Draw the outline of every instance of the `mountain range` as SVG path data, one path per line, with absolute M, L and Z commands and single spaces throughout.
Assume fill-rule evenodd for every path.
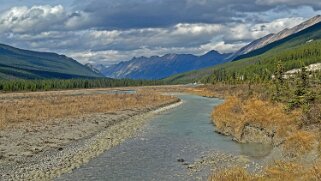
M 247 45 L 243 47 L 239 50 L 231 55 L 229 58 L 230 59 L 238 59 L 242 58 L 238 56 L 240 56 L 248 53 L 261 48 L 267 45 L 287 37 L 291 35 L 299 32 L 317 23 L 321 22 L 321 15 L 318 15 L 296 26 L 289 29 L 287 28 L 279 32 L 274 34 L 270 34 L 263 37 L 254 41 Z
M 161 79 L 173 75 L 188 71 L 195 70 L 227 62 L 226 58 L 231 54 L 221 54 L 218 52 L 213 50 L 201 56 L 197 56 L 190 54 L 168 54 L 163 56 L 141 57 L 136 58 L 136 57 L 129 61 L 123 62 L 118 63 L 120 64 L 113 65 L 105 69 L 101 70 L 101 73 L 108 77 L 115 78 L 145 79 L 150 80 Z
M 80 78 L 91 78 L 108 77 L 120 79 L 121 78 L 153 80 L 167 78 L 166 80 L 174 82 L 189 81 L 193 81 L 210 74 L 215 70 L 220 69 L 234 70 L 238 69 L 241 70 L 259 62 L 260 64 L 269 63 L 271 57 L 281 56 L 285 52 L 301 48 L 306 49 L 310 48 L 311 44 L 317 44 L 321 37 L 321 16 L 318 15 L 290 29 L 285 29 L 278 33 L 268 35 L 252 42 L 238 51 L 232 54 L 222 54 L 214 50 L 200 56 L 189 54 L 167 54 L 163 56 L 141 57 L 135 57 L 131 60 L 118 63 L 109 67 L 100 64 L 96 65 L 90 64 L 83 65 L 71 58 L 54 53 L 32 51 L 19 49 L 8 45 L 0 44 L 0 79 L 14 79 L 18 78 L 27 79 L 40 79 L 55 78 L 59 79 Z M 319 56 L 317 60 L 310 58 L 308 62 L 314 62 L 319 60 Z
M 273 73 L 277 63 L 280 61 L 283 63 L 285 70 L 289 70 L 302 67 L 304 65 L 308 65 L 321 62 L 321 20 L 319 15 L 291 29 L 301 29 L 300 27 L 304 26 L 306 28 L 289 35 L 283 38 L 272 42 L 262 47 L 236 57 L 233 61 L 220 65 L 199 70 L 180 74 L 172 76 L 166 79 L 169 82 L 193 82 L 206 78 L 214 72 L 218 74 L 222 73 L 222 72 L 234 75 L 246 75 L 251 74 L 251 76 L 255 75 L 261 75 L 265 74 L 265 76 L 270 77 Z
M 192 71 L 214 66 L 228 62 L 242 59 L 263 53 L 269 49 L 265 48 L 273 45 L 277 42 L 308 28 L 320 22 L 321 22 L 321 16 L 318 15 L 290 29 L 285 29 L 280 32 L 274 34 L 270 34 L 254 41 L 232 54 L 221 54 L 215 51 L 212 51 L 202 56 L 197 56 L 189 54 L 169 54 L 162 56 L 158 56 L 133 58 L 132 60 L 118 63 L 105 69 L 102 65 L 88 66 L 94 68 L 93 70 L 95 71 L 99 70 L 102 74 L 108 77 L 115 78 L 145 79 L 160 79 L 185 72 Z
M 19 78 L 24 79 L 50 79 L 54 78 L 58 79 L 81 78 L 94 78 L 103 77 L 100 73 L 94 72 L 92 70 L 73 59 L 65 56 L 66 55 L 60 55 L 55 53 L 39 52 L 19 49 L 8 45 L 0 44 L 0 79 L 15 79 Z

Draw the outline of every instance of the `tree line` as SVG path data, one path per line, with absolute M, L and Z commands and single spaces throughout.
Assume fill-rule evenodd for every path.
M 254 57 L 225 64 L 218 66 L 212 70 L 212 74 L 200 80 L 204 83 L 210 83 L 223 82 L 232 83 L 257 82 L 257 83 L 270 81 L 277 70 L 277 64 L 281 63 L 283 68 L 286 70 L 289 70 L 303 67 L 311 64 L 320 62 L 321 58 L 321 41 L 314 41 L 314 42 L 305 44 L 291 49 L 282 50 L 282 51 L 275 50 L 259 56 Z M 314 73 L 313 76 L 317 76 L 321 73 Z
M 101 88 L 116 87 L 139 86 L 161 85 L 166 84 L 162 81 L 154 80 L 141 80 L 119 79 L 100 78 L 96 79 L 62 79 L 28 80 L 24 80 L 20 79 L 12 80 L 0 80 L 0 91 L 4 92 L 27 91 L 46 91 L 53 90 L 72 89 Z

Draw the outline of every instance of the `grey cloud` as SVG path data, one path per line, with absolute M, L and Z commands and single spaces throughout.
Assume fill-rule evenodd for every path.
M 317 0 L 308 0 L 304 1 L 298 0 L 220 0 L 110 0 L 106 1 L 102 0 L 90 0 L 79 4 L 78 1 L 74 8 L 77 9 L 81 9 L 85 12 L 94 15 L 95 18 L 92 23 L 101 28 L 106 29 L 128 29 L 137 28 L 160 27 L 167 27 L 175 25 L 179 23 L 208 23 L 206 24 L 233 22 L 244 22 L 257 23 L 265 21 L 258 16 L 246 16 L 250 13 L 263 13 L 270 10 L 278 9 L 281 11 L 288 10 L 290 5 L 293 9 L 305 6 L 309 6 L 315 9 L 319 8 L 321 3 Z
M 235 51 L 251 41 L 261 37 L 293 26 L 317 13 L 318 4 L 308 0 L 304 4 L 298 1 L 278 0 L 262 0 L 146 0 L 90 0 L 86 1 L 79 1 L 71 7 L 67 8 L 61 5 L 49 6 L 14 7 L 0 14 L 0 42 L 23 48 L 45 51 L 53 51 L 69 55 L 83 62 L 98 62 L 108 65 L 124 60 L 128 60 L 134 56 L 145 56 L 160 55 L 168 53 L 188 53 L 201 54 L 213 49 L 218 50 L 225 53 Z
M 14 36 L 0 35 L 0 39 L 6 39 L 7 42 L 24 42 L 27 44 L 20 43 L 20 46 L 30 47 L 36 50 L 56 50 L 61 53 L 66 53 L 82 61 L 95 61 L 103 63 L 107 65 L 122 60 L 128 60 L 133 56 L 143 56 L 159 55 L 169 53 L 190 53 L 201 54 L 214 49 L 225 53 L 237 50 L 250 41 L 271 33 L 279 31 L 287 27 L 292 27 L 304 19 L 301 18 L 286 18 L 282 19 L 278 19 L 269 23 L 249 25 L 238 23 L 233 23 L 228 25 L 212 24 L 178 24 L 174 26 L 165 28 L 152 28 L 121 30 L 100 30 L 60 31 L 43 32 L 38 34 L 17 34 Z M 27 43 L 32 41 L 32 45 Z
M 263 11 L 268 9 L 270 7 L 255 5 L 252 0 L 204 0 L 200 1 L 180 0 L 172 1 L 174 0 L 111 0 L 107 1 L 99 0 L 91 0 L 84 3 L 76 5 L 75 8 L 80 9 L 88 13 L 93 14 L 98 18 L 95 21 L 96 25 L 102 28 L 113 29 L 128 29 L 135 28 L 158 27 L 172 26 L 179 23 L 219 23 L 233 21 L 232 17 L 237 16 L 241 12 Z
M 316 9 L 320 9 L 321 7 L 321 2 L 318 0 L 256 0 L 256 3 L 259 5 L 281 5 L 296 6 L 300 6 L 304 5 L 314 7 Z
M 51 6 L 45 5 L 47 6 L 33 6 L 29 8 L 24 6 L 20 7 L 14 7 L 4 12 L 0 13 L 0 32 L 25 33 L 38 33 L 50 30 L 51 31 L 58 30 L 62 31 L 67 30 L 73 30 L 78 29 L 86 25 L 90 20 L 89 15 L 83 12 L 79 11 L 71 13 L 67 12 L 62 5 Z

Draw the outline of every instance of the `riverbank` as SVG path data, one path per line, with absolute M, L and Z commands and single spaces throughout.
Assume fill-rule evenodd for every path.
M 297 92 L 303 89 L 295 85 L 290 88 L 285 88 L 277 97 L 273 85 L 233 85 L 219 84 L 217 85 L 199 87 L 190 91 L 196 94 L 208 97 L 220 97 L 225 99 L 224 103 L 218 106 L 213 110 L 212 117 L 215 128 L 217 132 L 226 136 L 230 136 L 234 141 L 241 143 L 257 143 L 261 144 L 272 145 L 279 154 L 272 163 L 268 165 L 259 173 L 251 172 L 241 167 L 233 167 L 220 171 L 214 172 L 210 180 L 234 180 L 237 178 L 243 178 L 243 180 L 282 180 L 286 179 L 295 180 L 320 180 L 320 159 L 321 145 L 320 138 L 321 134 L 320 95 L 320 85 L 316 84 L 304 87 L 304 96 L 296 96 Z
M 119 144 L 136 133 L 152 116 L 160 112 L 173 108 L 183 103 L 178 99 L 171 96 L 166 96 L 142 93 L 130 95 L 75 95 L 64 97 L 60 99 L 50 96 L 36 96 L 36 98 L 28 96 L 22 97 L 23 96 L 4 98 L 1 100 L 7 103 L 9 108 L 12 106 L 17 108 L 16 116 L 11 119 L 7 119 L 0 130 L 0 180 L 49 180 L 78 167 L 105 151 Z M 23 111 L 24 118 L 38 114 L 41 118 L 36 119 L 22 120 L 18 119 Z M 36 103 L 25 106 L 31 100 L 40 99 L 41 104 Z M 65 107 L 66 110 L 56 114 L 47 110 L 57 110 Z M 38 110 L 30 110 L 37 107 L 39 112 L 40 105 L 43 105 L 42 113 L 36 114 Z M 83 111 L 79 114 L 82 111 L 69 110 L 74 106 Z M 89 102 L 100 99 L 102 103 Z M 1 116 L 8 118 L 4 111 Z M 42 104 L 49 101 L 49 104 Z M 115 99 L 108 99 L 111 97 Z
M 173 180 L 183 181 L 206 180 L 209 174 L 211 169 L 218 170 L 233 166 L 249 167 L 252 169 L 261 169 L 260 164 L 270 152 L 270 148 L 265 148 L 255 145 L 241 145 L 225 137 L 214 132 L 211 122 L 211 114 L 212 108 L 222 103 L 221 99 L 215 99 L 202 97 L 189 94 L 174 94 L 179 98 L 184 101 L 184 104 L 172 110 L 155 117 L 149 122 L 144 127 L 135 137 L 128 139 L 120 145 L 103 153 L 78 169 L 76 169 L 71 173 L 65 174 L 58 178 L 57 181 L 69 180 L 71 181 L 75 180 L 79 181 L 84 180 L 103 180 L 107 178 L 110 180 Z

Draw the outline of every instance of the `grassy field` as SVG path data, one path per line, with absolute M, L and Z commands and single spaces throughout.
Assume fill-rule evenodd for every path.
M 0 95 L 0 127 L 4 127 L 11 124 L 23 122 L 33 122 L 46 121 L 58 118 L 72 117 L 95 113 L 109 113 L 127 110 L 134 110 L 143 109 L 147 107 L 152 107 L 156 105 L 161 105 L 176 99 L 176 98 L 148 92 L 144 91 L 141 91 L 137 94 L 98 94 L 86 95 L 68 94 L 68 90 L 67 92 L 50 92 L 46 93 L 42 92 L 36 93 L 12 93 Z

